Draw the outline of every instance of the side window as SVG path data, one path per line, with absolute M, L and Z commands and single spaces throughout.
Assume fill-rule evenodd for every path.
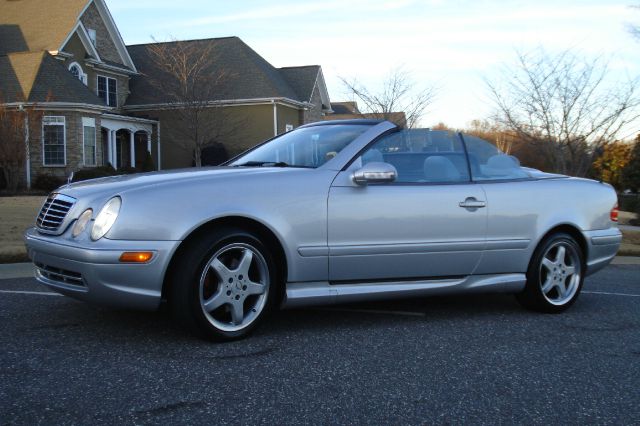
M 447 131 L 431 131 L 427 129 L 407 129 L 384 136 L 373 145 L 356 161 L 362 165 L 372 162 L 385 162 L 391 164 L 396 168 L 398 174 L 397 183 L 445 183 L 466 182 L 470 180 L 467 162 L 462 142 L 458 134 Z
M 463 135 L 465 143 L 467 148 L 472 176 L 473 180 L 479 181 L 526 179 L 530 178 L 530 175 L 523 169 L 520 166 L 519 160 L 515 157 L 503 153 L 492 144 L 475 136 Z

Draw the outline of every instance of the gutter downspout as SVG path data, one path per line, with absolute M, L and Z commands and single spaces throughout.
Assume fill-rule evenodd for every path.
M 278 134 L 278 124 L 277 109 L 277 105 L 275 101 L 276 100 L 272 100 L 273 108 L 273 124 L 274 136 L 277 136 Z
M 27 189 L 31 189 L 31 178 L 30 157 L 30 153 L 29 140 L 30 136 L 29 127 L 29 119 L 27 114 L 22 105 L 18 108 L 22 111 L 25 112 L 24 123 L 25 128 L 24 133 L 25 150 L 26 172 L 26 183 Z

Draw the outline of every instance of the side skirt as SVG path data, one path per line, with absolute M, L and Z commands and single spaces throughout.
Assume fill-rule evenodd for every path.
M 482 275 L 448 279 L 437 279 L 425 281 L 409 281 L 361 283 L 333 285 L 328 282 L 287 283 L 286 298 L 283 304 L 283 308 L 295 308 L 307 306 L 369 301 L 399 298 L 405 298 L 462 293 L 516 293 L 523 290 L 526 282 L 525 274 Z

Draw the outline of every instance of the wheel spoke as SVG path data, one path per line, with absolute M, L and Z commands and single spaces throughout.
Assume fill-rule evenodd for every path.
M 247 249 L 246 248 L 243 252 L 242 258 L 238 267 L 235 272 L 237 272 L 244 275 L 244 276 L 248 276 L 250 267 L 253 259 L 253 254 L 251 250 Z
M 225 300 L 223 292 L 219 291 L 207 300 L 204 303 L 204 307 L 205 311 L 210 312 L 214 311 L 216 309 L 225 303 Z
M 546 294 L 547 293 L 553 288 L 554 284 L 553 280 L 551 278 L 547 278 L 545 282 L 542 287 L 542 291 Z
M 249 282 L 246 283 L 247 288 L 246 291 L 248 295 L 256 295 L 263 294 L 265 291 L 265 286 L 262 284 L 249 281 Z
M 555 267 L 555 263 L 551 260 L 545 257 L 542 261 L 542 265 L 549 271 L 552 272 L 554 267 Z
M 220 260 L 216 258 L 211 264 L 211 268 L 215 271 L 218 276 L 222 281 L 226 281 L 229 276 L 231 275 L 231 272 Z
M 564 298 L 566 294 L 567 291 L 566 286 L 564 280 L 561 280 L 557 282 L 556 286 L 558 289 L 558 294 L 560 298 Z
M 569 276 L 574 275 L 576 271 L 575 267 L 573 266 L 566 266 L 565 270 L 568 277 Z
M 566 250 L 564 246 L 560 245 L 557 251 L 555 263 L 558 265 L 563 265 L 565 264 L 565 260 Z
M 238 300 L 233 302 L 235 303 L 231 303 L 231 312 L 232 322 L 236 325 L 237 325 L 241 324 L 244 318 L 244 314 L 243 301 Z

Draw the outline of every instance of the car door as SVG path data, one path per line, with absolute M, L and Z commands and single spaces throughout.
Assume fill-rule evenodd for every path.
M 328 214 L 329 278 L 333 283 L 381 280 L 418 280 L 469 275 L 473 272 L 481 257 L 486 235 L 487 218 L 485 198 L 481 185 L 471 184 L 466 157 L 459 136 L 453 133 L 406 130 L 382 137 L 335 178 L 329 192 Z M 398 171 L 395 182 L 363 185 L 354 183 L 353 175 L 356 170 L 371 162 L 392 164 Z

